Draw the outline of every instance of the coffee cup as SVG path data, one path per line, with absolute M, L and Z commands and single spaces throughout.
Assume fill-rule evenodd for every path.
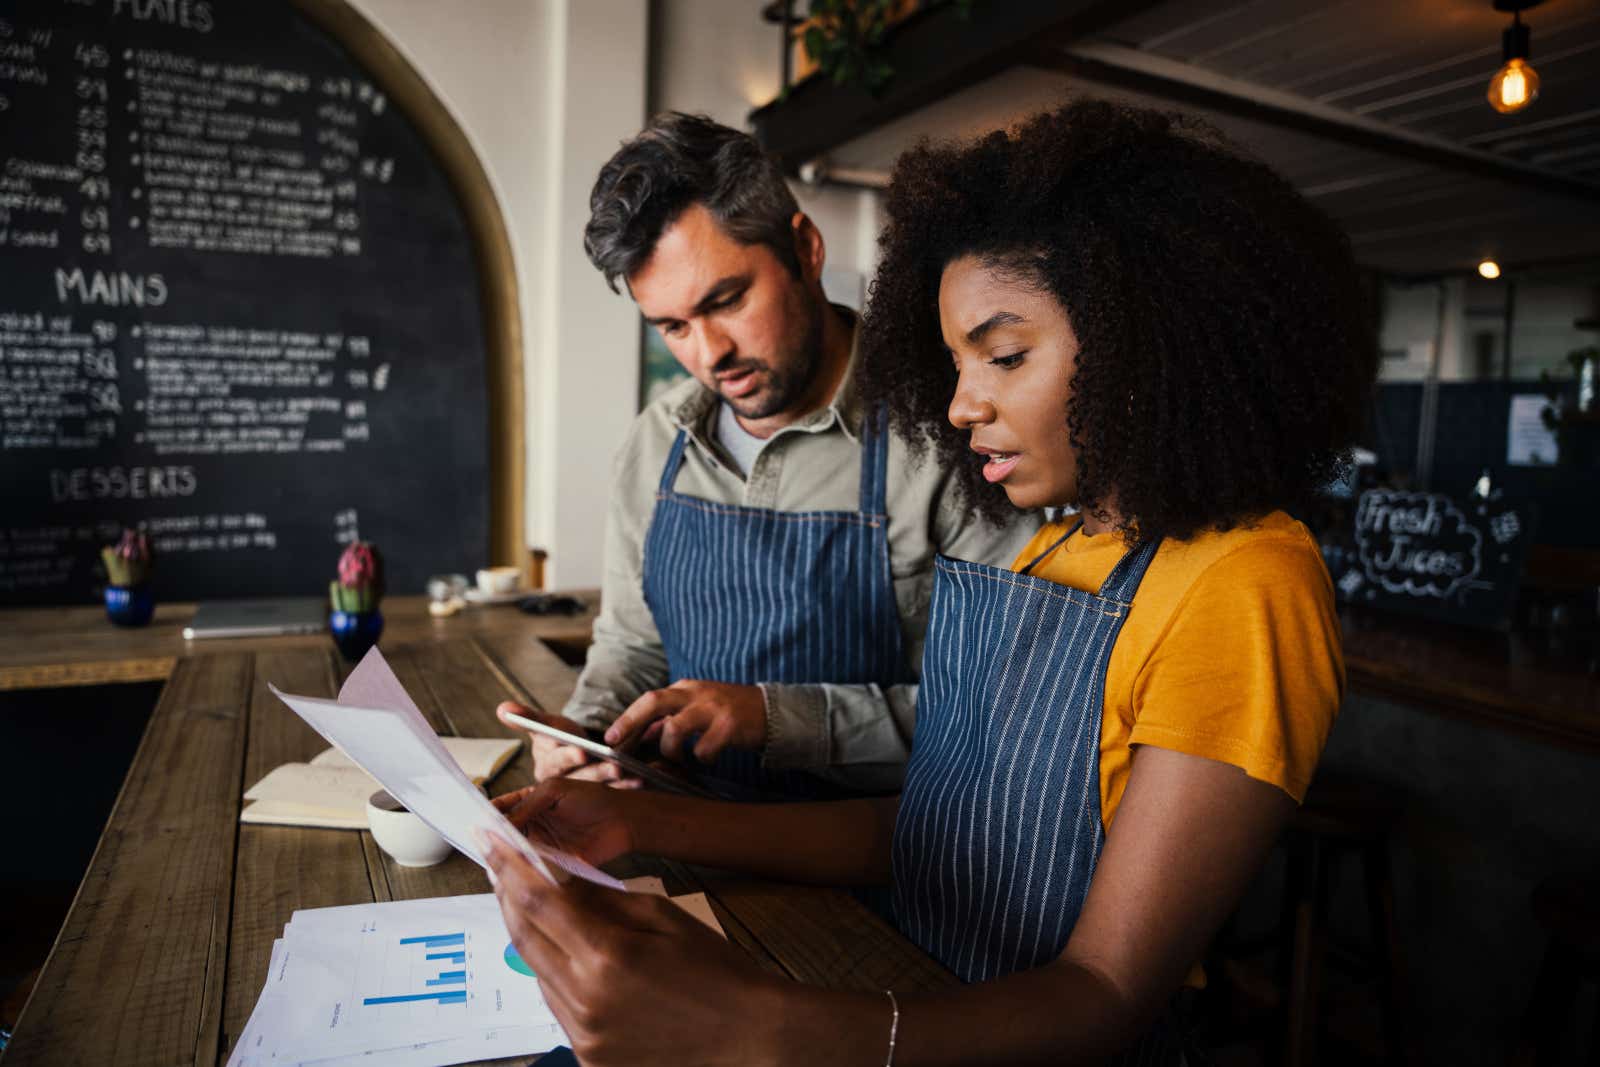
M 485 594 L 501 594 L 514 591 L 518 586 L 520 579 L 520 569 L 512 566 L 498 566 L 477 570 L 476 577 L 479 589 Z
M 375 842 L 398 864 L 405 867 L 426 867 L 441 863 L 454 850 L 449 842 L 387 792 L 380 790 L 369 798 L 366 805 L 370 832 Z

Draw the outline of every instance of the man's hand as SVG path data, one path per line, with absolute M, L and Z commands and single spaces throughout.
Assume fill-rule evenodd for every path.
M 536 780 L 543 781 L 552 778 L 565 777 L 602 782 L 621 788 L 638 788 L 643 784 L 640 780 L 624 774 L 613 764 L 595 759 L 578 747 L 561 743 L 544 735 L 528 731 Z M 581 736 L 585 732 L 580 725 L 559 715 L 543 714 L 512 702 L 503 702 L 497 708 L 497 713 L 506 725 L 521 729 L 505 719 L 505 715 L 512 714 L 542 722 L 566 732 Z
M 694 735 L 700 735 L 692 754 L 701 764 L 713 762 L 725 748 L 761 749 L 766 743 L 766 717 L 764 696 L 758 686 L 684 679 L 666 688 L 648 692 L 635 701 L 605 732 L 606 743 L 618 748 L 652 740 L 658 741 L 661 754 L 668 759 L 683 761 L 685 740 Z

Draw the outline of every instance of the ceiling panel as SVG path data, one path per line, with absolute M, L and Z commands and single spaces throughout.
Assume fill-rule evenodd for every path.
M 1292 0 L 1285 4 L 1211 0 L 1204 2 L 1170 2 L 1111 28 L 1102 38 L 1238 79 L 1286 91 L 1357 114 L 1531 162 L 1540 144 L 1519 142 L 1515 135 L 1521 128 L 1567 129 L 1566 136 L 1600 138 L 1600 5 L 1591 0 L 1549 0 L 1524 15 L 1533 40 L 1531 61 L 1541 78 L 1541 97 L 1525 112 L 1509 116 L 1496 113 L 1484 101 L 1488 80 L 1501 63 L 1501 34 L 1511 20 L 1484 0 Z M 1564 173 L 1566 156 L 1540 162 L 1541 166 Z
M 837 165 L 886 171 L 898 154 L 921 137 L 960 137 L 1007 125 L 1078 93 L 1197 113 L 1282 173 L 1345 226 L 1361 261 L 1378 269 L 1407 273 L 1469 270 L 1486 254 L 1512 265 L 1600 259 L 1600 12 L 1596 0 L 1549 0 L 1523 17 L 1532 30 L 1532 61 L 1543 82 L 1540 98 L 1521 115 L 1499 115 L 1485 101 L 1486 84 L 1501 59 L 1500 35 L 1510 19 L 1479 0 L 1168 0 L 1106 30 L 1096 38 L 1229 80 L 1283 92 L 1356 116 L 1591 183 L 1595 195 L 1528 187 L 1415 156 L 1351 144 L 1289 123 L 1241 117 L 1241 109 L 1174 104 L 1183 94 L 1136 90 L 1041 67 L 1017 66 L 842 146 L 831 155 Z

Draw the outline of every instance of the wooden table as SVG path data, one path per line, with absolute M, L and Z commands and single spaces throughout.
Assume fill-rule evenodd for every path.
M 1344 654 L 1350 691 L 1382 697 L 1578 750 L 1600 753 L 1600 676 L 1591 671 L 1583 655 L 1556 655 L 1534 635 L 1475 630 L 1445 623 L 1367 611 L 1345 611 L 1342 619 Z
M 489 891 L 480 869 L 458 854 L 432 869 L 399 868 L 363 832 L 239 825 L 242 791 L 280 763 L 309 759 L 326 745 L 266 689 L 269 681 L 292 693 L 334 695 L 346 669 L 324 636 L 320 641 L 177 657 L 81 888 L 4 1056 L 5 1067 L 36 1064 L 209 1065 L 223 1062 L 263 987 L 271 945 L 295 909 Z M 729 936 L 769 971 L 840 989 L 931 989 L 955 984 L 954 978 L 844 892 L 776 884 L 639 859 L 626 873 L 659 873 L 674 891 L 705 890 Z M 439 733 L 504 737 L 492 708 L 507 697 L 559 709 L 574 685 L 575 671 L 524 630 L 485 630 L 382 646 L 395 672 Z M 492 782 L 495 792 L 519 787 L 533 780 L 526 750 Z
M 0 690 L 166 680 L 178 660 L 192 655 L 256 651 L 265 648 L 328 648 L 326 633 L 266 638 L 185 640 L 181 632 L 195 615 L 195 603 L 158 604 L 153 621 L 145 627 L 129 629 L 110 625 L 101 606 L 2 609 L 0 617 Z M 543 639 L 566 651 L 577 652 L 587 646 L 599 601 L 598 590 L 571 591 L 586 607 L 579 615 L 530 616 L 511 605 L 466 608 L 450 618 L 431 617 L 425 596 L 390 596 L 381 602 L 385 621 L 384 645 L 426 641 L 445 641 L 472 636 L 523 634 Z

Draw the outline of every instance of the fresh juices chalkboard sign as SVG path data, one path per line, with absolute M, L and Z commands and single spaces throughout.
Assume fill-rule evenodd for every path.
M 1501 500 L 1463 499 L 1440 493 L 1371 489 L 1360 494 L 1354 511 L 1353 538 L 1329 556 L 1330 569 L 1341 602 L 1407 612 L 1488 628 L 1505 628 L 1525 563 L 1529 523 L 1519 507 Z

